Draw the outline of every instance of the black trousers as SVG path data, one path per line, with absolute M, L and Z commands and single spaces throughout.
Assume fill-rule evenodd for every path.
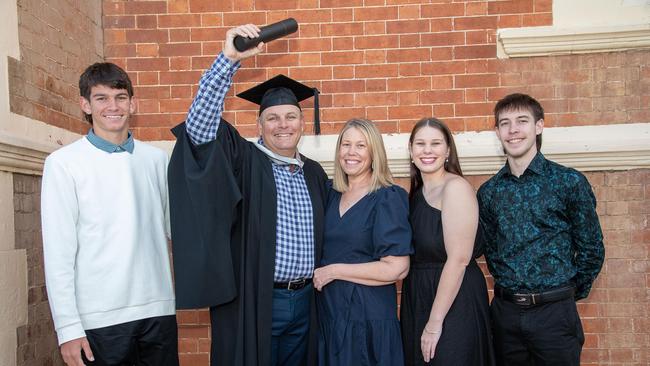
M 178 366 L 178 348 L 177 325 L 175 314 L 168 316 L 154 317 L 86 331 L 86 335 L 95 359 L 95 362 L 89 362 L 84 355 L 83 360 L 86 365 L 107 366 Z
M 494 341 L 497 364 L 501 366 L 522 366 L 526 365 L 543 366 L 580 366 L 580 355 L 584 341 L 583 330 L 574 299 L 570 298 L 555 302 L 530 306 L 521 306 L 496 297 L 492 301 L 490 308 L 493 327 Z

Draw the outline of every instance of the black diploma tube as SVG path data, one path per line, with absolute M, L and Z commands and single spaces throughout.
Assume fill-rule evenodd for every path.
M 289 18 L 282 21 L 265 26 L 260 28 L 259 36 L 256 38 L 251 38 L 239 36 L 239 35 L 234 38 L 234 46 L 239 52 L 243 52 L 258 45 L 261 41 L 266 43 L 295 32 L 298 28 L 298 22 L 293 18 Z

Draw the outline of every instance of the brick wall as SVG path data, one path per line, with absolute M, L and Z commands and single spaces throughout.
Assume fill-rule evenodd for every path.
M 17 0 L 18 14 L 18 33 L 20 49 L 20 60 L 9 58 L 10 107 L 12 112 L 24 116 L 75 132 L 85 133 L 89 125 L 84 122 L 78 103 L 79 94 L 78 83 L 79 76 L 88 65 L 102 60 L 104 55 L 101 16 L 101 0 L 74 1 L 70 0 Z
M 136 80 L 139 112 L 134 122 L 137 137 L 156 140 L 170 138 L 169 127 L 183 120 L 193 97 L 200 74 L 220 51 L 226 29 L 244 23 L 267 24 L 292 16 L 300 23 L 297 34 L 268 44 L 267 52 L 245 62 L 235 79 L 234 91 L 239 92 L 278 73 L 283 73 L 321 89 L 323 133 L 336 133 L 347 118 L 363 116 L 376 121 L 384 132 L 408 132 L 414 121 L 424 116 L 434 115 L 443 119 L 456 131 L 488 130 L 492 124 L 490 112 L 496 100 L 510 92 L 525 91 L 540 99 L 548 112 L 547 126 L 587 125 L 650 121 L 650 50 L 503 60 L 496 60 L 496 28 L 552 25 L 552 0 L 483 1 L 353 0 L 216 1 L 208 0 L 126 1 L 104 0 L 105 56 L 124 67 Z M 227 100 L 225 117 L 248 136 L 253 136 L 256 110 L 252 104 L 239 100 L 231 95 Z M 313 117 L 308 111 L 305 117 L 309 123 Z
M 25 249 L 27 254 L 28 282 L 28 323 L 17 328 L 17 366 L 55 366 L 64 365 L 59 353 L 57 340 L 53 325 L 45 287 L 42 242 L 40 224 L 40 177 L 18 174 L 14 174 L 15 239 L 16 249 Z
M 598 172 L 586 173 L 598 201 L 598 212 L 605 239 L 606 257 L 604 266 L 588 298 L 579 302 L 578 307 L 582 320 L 586 339 L 582 355 L 582 366 L 625 365 L 647 365 L 650 360 L 650 308 L 647 294 L 650 283 L 650 169 L 624 172 Z M 209 357 L 209 313 L 204 310 L 179 312 L 179 349 L 182 366 L 207 366 Z M 467 178 L 477 189 L 489 176 L 472 176 Z M 482 259 L 478 262 L 486 275 L 489 289 L 493 287 L 492 279 L 487 271 L 485 263 Z M 406 179 L 401 179 L 397 182 L 404 186 L 408 185 Z

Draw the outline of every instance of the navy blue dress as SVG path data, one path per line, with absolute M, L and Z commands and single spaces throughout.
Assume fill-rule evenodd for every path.
M 379 286 L 368 286 L 337 280 L 326 285 L 316 298 L 320 326 L 319 345 L 319 365 L 375 365 L 398 366 L 403 365 L 403 352 L 397 310 L 396 288 L 394 284 Z M 330 189 L 325 216 L 325 233 L 321 266 L 337 263 L 364 263 L 378 260 L 386 256 L 406 256 L 411 254 L 411 229 L 408 220 L 408 201 L 406 192 L 399 186 L 384 187 L 364 197 L 341 216 L 339 214 L 340 193 Z

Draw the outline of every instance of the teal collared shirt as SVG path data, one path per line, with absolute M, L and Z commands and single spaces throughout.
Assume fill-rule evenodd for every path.
M 91 128 L 86 136 L 90 143 L 97 148 L 108 153 L 114 153 L 125 152 L 133 153 L 134 149 L 134 140 L 131 132 L 128 132 L 128 136 L 125 141 L 118 145 L 110 142 L 100 137 L 95 134 L 92 128 Z

